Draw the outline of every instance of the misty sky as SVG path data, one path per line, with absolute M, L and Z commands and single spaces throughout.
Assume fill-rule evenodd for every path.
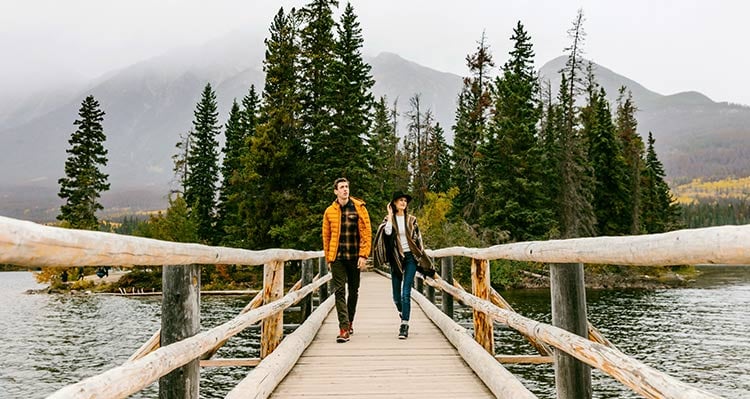
M 750 58 L 746 42 L 750 35 L 750 2 L 721 0 L 698 1 L 631 0 L 627 1 L 502 0 L 429 1 L 425 0 L 352 0 L 363 29 L 366 56 L 388 50 L 433 69 L 466 75 L 464 57 L 473 50 L 484 29 L 497 64 L 503 64 L 510 48 L 509 38 L 516 21 L 521 20 L 533 39 L 537 67 L 562 53 L 569 42 L 566 34 L 579 7 L 584 9 L 587 40 L 584 46 L 586 57 L 642 84 L 661 95 L 696 89 L 716 101 L 726 101 L 750 105 Z M 71 81 L 88 81 L 107 72 L 163 53 L 176 47 L 197 45 L 238 30 L 265 32 L 279 7 L 300 7 L 305 1 L 235 0 L 105 0 L 3 0 L 0 7 L 0 93 L 5 95 Z

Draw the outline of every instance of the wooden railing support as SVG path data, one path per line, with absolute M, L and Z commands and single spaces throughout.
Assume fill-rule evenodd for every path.
M 313 263 L 312 259 L 302 261 L 301 269 L 301 286 L 305 286 L 313 282 Z M 312 294 L 307 296 L 300 301 L 301 317 L 301 321 L 304 322 L 309 316 L 312 312 L 313 304 L 312 298 Z
M 450 284 L 453 284 L 453 256 L 449 256 L 441 259 L 441 278 Z M 453 319 L 454 313 L 454 307 L 453 296 L 446 291 L 442 291 L 442 312 L 452 319 Z
M 550 264 L 550 274 L 552 310 L 552 325 L 560 328 L 582 337 L 588 337 L 588 327 L 587 320 L 583 264 L 578 262 L 573 264 Z M 591 370 L 589 366 L 563 351 L 555 351 L 555 375 L 557 398 L 562 399 L 584 399 L 592 397 L 591 380 Z
M 471 259 L 472 283 L 472 292 L 477 297 L 485 300 L 490 301 L 490 291 L 491 293 L 490 278 L 489 261 L 480 259 Z M 494 356 L 494 345 L 493 322 L 492 318 L 487 314 L 477 310 L 473 310 L 474 330 L 474 336 L 476 341 L 489 353 Z
M 260 354 L 261 360 L 272 353 L 275 348 L 279 345 L 283 336 L 283 311 L 266 317 L 261 324 L 261 347 Z M 283 296 L 283 282 L 284 278 L 283 267 L 284 263 L 281 261 L 274 261 L 264 265 L 263 303 L 266 305 L 278 300 Z
M 319 270 L 319 274 L 320 278 L 322 278 L 329 273 L 328 266 L 326 261 L 324 257 L 318 258 Z M 327 299 L 329 295 L 328 283 L 319 286 L 319 303 L 323 303 Z
M 162 283 L 163 289 L 160 345 L 163 347 L 196 335 L 200 330 L 200 265 L 189 265 L 187 266 L 164 266 L 162 273 Z M 199 382 L 200 372 L 199 357 L 159 378 L 159 399 L 199 399 Z

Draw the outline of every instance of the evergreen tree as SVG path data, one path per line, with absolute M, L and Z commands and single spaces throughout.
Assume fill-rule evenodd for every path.
M 444 136 L 444 131 L 440 124 L 436 123 L 429 136 L 429 140 L 427 144 L 427 154 L 430 159 L 431 169 L 427 185 L 427 191 L 435 193 L 446 193 L 452 186 L 451 148 L 447 143 Z
M 240 116 L 240 120 L 241 128 L 243 133 L 244 141 L 243 146 L 248 146 L 250 137 L 254 134 L 256 126 L 258 123 L 258 111 L 260 104 L 260 99 L 253 84 L 251 86 L 248 93 L 242 100 L 242 108 Z
M 207 243 L 213 243 L 215 239 L 214 223 L 216 202 L 215 194 L 218 177 L 218 147 L 217 136 L 220 131 L 215 93 L 209 83 L 205 87 L 194 112 L 193 133 L 186 159 L 188 174 L 185 184 L 185 192 L 184 197 L 191 211 L 195 213 L 198 221 L 198 235 L 201 240 Z
M 488 134 L 480 149 L 479 179 L 482 190 L 483 206 L 481 222 L 485 228 L 500 228 L 509 231 L 512 239 L 523 241 L 541 238 L 547 234 L 553 220 L 553 211 L 549 206 L 543 184 L 543 169 L 541 146 L 537 139 L 537 126 L 540 120 L 541 108 L 538 97 L 538 81 L 533 64 L 534 55 L 530 38 L 519 20 L 511 38 L 514 42 L 514 47 L 510 54 L 510 58 L 503 67 L 503 74 L 496 78 L 492 95 L 494 111 L 488 127 Z
M 362 59 L 361 50 L 363 44 L 362 31 L 352 6 L 347 4 L 337 29 L 338 35 L 334 49 L 335 60 L 332 65 L 333 90 L 331 107 L 332 117 L 332 131 L 326 149 L 315 149 L 315 153 L 324 154 L 324 162 L 322 166 L 326 173 L 325 179 L 329 186 L 337 177 L 346 176 L 356 188 L 355 196 L 369 195 L 374 185 L 373 177 L 370 172 L 366 139 L 372 120 L 372 108 L 374 100 L 371 91 L 374 81 L 370 73 L 371 67 Z M 325 207 L 332 198 L 328 187 L 325 191 Z M 371 198 L 364 198 L 369 202 Z
M 577 127 L 577 117 L 574 105 L 575 99 L 569 97 L 571 87 L 564 72 L 562 72 L 560 90 L 555 118 L 556 123 L 554 136 L 557 141 L 552 147 L 560 152 L 552 156 L 555 162 L 555 174 L 559 176 L 558 195 L 558 216 L 561 238 L 571 238 L 595 235 L 596 221 L 592 204 L 591 181 L 592 172 L 587 158 L 585 138 Z
M 304 198 L 308 190 L 304 167 L 306 154 L 300 120 L 301 102 L 298 70 L 299 48 L 297 41 L 298 18 L 294 8 L 287 15 L 281 7 L 276 15 L 269 30 L 270 36 L 266 40 L 264 67 L 266 74 L 262 105 L 259 112 L 259 122 L 251 139 L 249 150 L 242 159 L 242 168 L 238 180 L 244 194 L 244 199 L 239 205 L 240 214 L 245 222 L 242 235 L 248 238 L 246 248 L 257 249 L 284 247 L 309 248 L 319 243 L 319 234 L 313 242 L 313 233 L 303 230 L 300 224 L 311 217 Z
M 221 151 L 224 155 L 221 170 L 223 179 L 220 189 L 217 207 L 216 230 L 225 242 L 226 229 L 236 224 L 236 220 L 234 219 L 237 215 L 236 203 L 229 200 L 236 193 L 238 186 L 232 183 L 235 174 L 238 173 L 245 144 L 245 131 L 242 125 L 242 112 L 235 98 L 232 105 L 228 120 L 225 126 L 225 144 Z
M 561 73 L 562 77 L 558 101 L 560 105 L 559 114 L 558 138 L 559 142 L 557 146 L 560 151 L 556 171 L 560 177 L 559 218 L 560 232 L 563 238 L 569 238 L 594 235 L 596 222 L 592 204 L 592 174 L 586 151 L 586 139 L 578 127 L 579 116 L 575 102 L 583 87 L 583 43 L 586 35 L 583 26 L 583 12 L 579 9 L 572 28 L 567 32 L 573 43 L 567 48 L 568 56 L 566 66 Z
M 658 233 L 669 231 L 677 227 L 681 210 L 678 204 L 674 202 L 668 186 L 664 180 L 665 173 L 662 165 L 657 156 L 654 146 L 655 141 L 650 131 L 649 133 L 645 164 L 645 168 L 642 175 L 642 214 L 641 212 L 642 231 L 647 234 Z
M 104 208 L 99 202 L 100 194 L 109 189 L 110 185 L 107 181 L 108 175 L 103 173 L 99 168 L 106 166 L 108 150 L 103 146 L 106 139 L 103 129 L 102 122 L 105 114 L 100 108 L 98 101 L 91 94 L 84 99 L 79 110 L 79 119 L 74 120 L 74 124 L 77 128 L 68 141 L 71 147 L 65 151 L 69 154 L 64 166 L 65 177 L 59 179 L 60 188 L 58 196 L 66 202 L 61 207 L 57 219 L 63 221 L 70 227 L 79 229 L 96 230 L 99 224 L 95 213 Z
M 338 0 L 313 0 L 302 8 L 299 13 L 304 25 L 300 32 L 300 75 L 301 89 L 300 93 L 302 129 L 304 133 L 305 141 L 309 143 L 309 162 L 306 175 L 310 178 L 308 187 L 313 188 L 307 194 L 316 214 L 321 213 L 330 202 L 332 194 L 330 187 L 332 183 L 343 171 L 339 169 L 333 171 L 329 163 L 335 158 L 340 158 L 342 152 L 333 152 L 340 148 L 339 139 L 334 135 L 332 121 L 334 106 L 334 92 L 338 81 L 332 72 L 336 60 L 335 47 L 333 9 L 338 7 Z M 319 230 L 318 222 L 309 227 Z M 357 183 L 350 178 L 356 188 Z
M 371 174 L 376 177 L 373 181 L 373 185 L 369 192 L 370 203 L 383 204 L 389 202 L 394 191 L 408 187 L 409 175 L 405 160 L 405 155 L 398 146 L 399 138 L 397 134 L 397 113 L 395 103 L 391 110 L 388 109 L 385 97 L 381 97 L 379 101 L 375 103 L 374 108 L 373 124 L 368 142 L 369 157 L 371 166 Z M 376 223 L 372 227 L 377 228 Z M 375 216 L 371 215 L 376 222 Z
M 598 93 L 595 87 L 590 91 L 587 108 L 591 111 L 588 118 L 584 118 L 584 124 L 583 129 L 588 139 L 589 148 L 588 152 L 594 175 L 593 205 L 597 223 L 597 234 L 602 235 L 617 235 L 628 234 L 631 228 L 630 205 L 630 195 L 626 185 L 628 177 L 627 168 L 612 119 L 609 105 L 604 89 L 599 87 Z
M 644 167 L 643 160 L 645 156 L 645 152 L 643 140 L 637 132 L 637 121 L 635 115 L 637 108 L 634 103 L 632 97 L 632 93 L 623 86 L 620 88 L 618 97 L 615 123 L 616 127 L 617 135 L 623 147 L 623 154 L 628 171 L 628 176 L 626 184 L 630 195 L 629 201 L 630 205 L 630 229 L 629 233 L 634 235 L 640 233 L 640 223 L 639 219 L 640 215 L 641 199 L 641 171 Z
M 244 248 L 248 247 L 247 225 L 251 223 L 246 205 L 248 187 L 243 183 L 242 174 L 244 166 L 243 160 L 247 158 L 258 121 L 258 115 L 260 100 L 253 84 L 248 93 L 242 100 L 242 107 L 239 112 L 239 124 L 240 134 L 237 151 L 234 157 L 235 161 L 230 178 L 225 175 L 225 185 L 228 189 L 226 196 L 225 210 L 221 211 L 223 224 L 224 236 L 223 245 Z
M 476 52 L 467 56 L 466 61 L 471 75 L 463 79 L 463 89 L 459 95 L 454 127 L 453 169 L 454 181 L 460 192 L 454 199 L 451 217 L 463 218 L 469 225 L 477 223 L 479 216 L 479 200 L 477 196 L 479 184 L 477 180 L 477 154 L 478 148 L 484 137 L 491 106 L 490 90 L 491 84 L 489 73 L 494 64 L 483 34 Z

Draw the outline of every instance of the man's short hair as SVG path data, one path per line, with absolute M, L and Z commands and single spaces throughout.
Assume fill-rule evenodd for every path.
M 345 178 L 341 177 L 341 178 L 336 179 L 334 183 L 334 190 L 337 190 L 338 188 L 339 183 L 345 182 L 348 183 L 350 182 Z

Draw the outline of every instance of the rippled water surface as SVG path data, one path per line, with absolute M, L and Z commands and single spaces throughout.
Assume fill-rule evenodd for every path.
M 750 398 L 750 268 L 730 268 L 708 267 L 699 287 L 651 291 L 635 290 L 588 291 L 587 296 L 589 320 L 621 350 L 655 368 L 681 380 L 727 398 Z M 64 386 L 105 371 L 122 363 L 160 327 L 160 298 L 138 297 L 47 295 L 26 295 L 25 290 L 39 288 L 29 272 L 0 272 L 0 398 L 42 398 Z M 201 398 L 222 398 L 247 373 L 248 368 L 204 368 L 201 372 Z M 248 297 L 201 297 L 201 316 L 204 329 L 220 324 L 237 314 L 248 301 Z M 507 292 L 503 294 L 516 310 L 527 317 L 546 322 L 551 320 L 548 290 Z M 551 365 L 516 365 L 507 367 L 541 398 L 554 398 L 554 373 Z M 230 340 L 216 358 L 258 357 L 257 330 L 247 330 Z M 611 378 L 595 370 L 593 374 L 594 398 L 635 398 L 640 397 Z M 515 333 L 497 326 L 497 354 L 533 354 L 533 349 Z M 133 398 L 151 398 L 157 396 L 158 389 L 153 385 Z M 458 313 L 466 326 L 470 326 L 470 312 L 459 308 Z

